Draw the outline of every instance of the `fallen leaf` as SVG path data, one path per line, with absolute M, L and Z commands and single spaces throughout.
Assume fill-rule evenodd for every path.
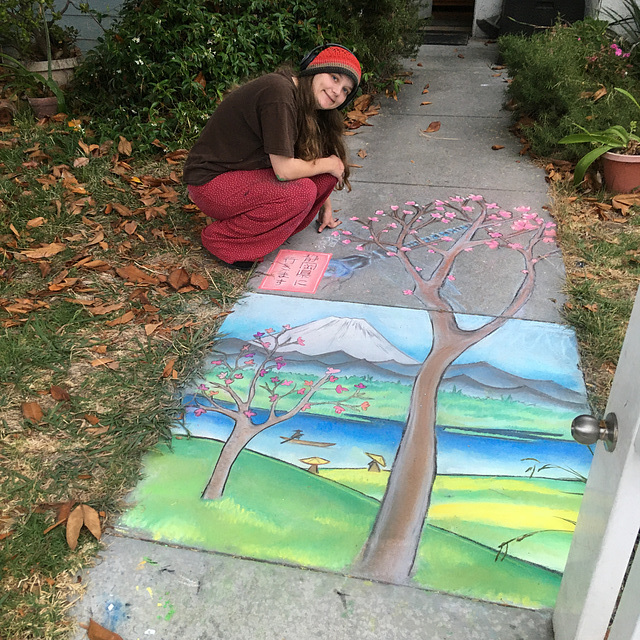
M 147 336 L 150 336 L 156 329 L 162 325 L 162 323 L 156 323 L 158 324 L 150 323 L 145 325 L 145 332 Z
M 46 223 L 46 219 L 44 217 L 40 216 L 35 218 L 31 219 L 26 223 L 26 227 L 30 229 L 39 227 Z
M 50 257 L 65 250 L 66 249 L 66 245 L 59 243 L 50 243 L 39 248 L 21 251 L 20 253 L 28 258 L 36 259 Z
M 433 103 L 429 101 L 424 101 L 419 104 L 422 106 L 429 105 Z
M 116 633 L 109 630 L 103 627 L 97 623 L 92 619 L 90 619 L 89 627 L 87 629 L 87 635 L 90 640 L 123 640 L 121 636 Z
M 122 315 L 112 320 L 106 322 L 105 324 L 111 327 L 127 323 L 134 319 L 135 315 L 134 311 L 130 310 Z
M 359 157 L 364 159 L 367 155 L 367 153 L 365 149 L 360 149 L 357 154 Z
M 50 393 L 53 398 L 58 401 L 70 401 L 71 398 L 67 390 L 62 387 L 55 385 L 51 385 L 50 389 Z
M 159 284 L 160 281 L 154 276 L 148 274 L 131 263 L 128 267 L 116 268 L 117 274 L 124 279 L 131 282 L 138 283 Z
M 172 376 L 173 372 L 173 368 L 175 364 L 176 360 L 174 359 L 170 359 L 167 363 L 161 375 L 161 377 L 166 378 Z
M 168 282 L 176 291 L 186 286 L 190 283 L 190 277 L 187 271 L 182 268 L 178 268 L 171 272 L 168 278 Z
M 96 539 L 100 540 L 101 536 L 101 526 L 98 512 L 92 507 L 83 504 L 81 505 L 84 518 L 84 525 L 92 534 Z
M 631 207 L 634 206 L 640 205 L 640 194 L 619 194 L 614 196 L 612 200 L 612 204 L 614 208 L 620 210 L 623 215 L 627 215 Z
M 206 290 L 209 288 L 209 284 L 206 278 L 200 274 L 193 273 L 190 278 L 190 284 L 202 290 Z
M 593 98 L 594 102 L 598 100 L 607 94 L 607 89 L 603 86 L 602 86 L 593 94 Z
M 93 414 L 84 414 L 84 418 L 91 424 L 94 425 L 98 424 L 100 419 L 95 415 Z
M 73 550 L 76 548 L 80 531 L 83 525 L 83 517 L 82 506 L 78 505 L 70 514 L 67 519 L 66 528 L 66 539 L 69 547 Z
M 22 414 L 25 418 L 34 422 L 40 422 L 44 415 L 42 410 L 40 406 L 37 402 L 26 402 L 21 405 Z
M 132 145 L 124 136 L 120 136 L 118 146 L 118 152 L 126 156 L 130 156 L 132 152 Z
M 441 123 L 439 121 L 435 121 L 430 123 L 430 124 L 425 131 L 427 133 L 437 132 L 440 128 L 441 127 Z
M 492 150 L 500 150 L 505 148 L 504 145 L 492 145 Z
M 120 309 L 124 306 L 124 302 L 117 303 L 97 306 L 89 309 L 92 315 L 104 315 Z
M 78 168 L 83 167 L 89 164 L 90 160 L 88 157 L 79 157 L 74 160 L 73 165 L 74 168 Z

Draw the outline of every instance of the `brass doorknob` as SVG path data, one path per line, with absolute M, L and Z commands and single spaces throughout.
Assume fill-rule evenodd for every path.
M 602 440 L 606 450 L 610 452 L 614 450 L 617 443 L 618 431 L 617 418 L 615 413 L 609 413 L 603 420 L 599 420 L 593 416 L 589 415 L 579 415 L 572 421 L 571 428 L 571 432 L 574 439 L 581 444 L 589 445 L 597 443 L 598 440 Z

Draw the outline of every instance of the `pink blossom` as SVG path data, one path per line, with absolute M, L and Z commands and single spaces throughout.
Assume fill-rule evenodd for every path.
M 497 209 L 500 207 L 495 203 L 490 203 L 486 205 L 487 210 L 488 209 Z
M 438 211 L 443 211 L 445 210 L 443 206 L 437 206 L 434 208 Z
M 260 377 L 264 377 L 266 373 L 266 371 L 264 368 L 259 371 L 259 375 Z
M 550 237 L 555 237 L 556 235 L 556 230 L 554 229 L 547 229 L 544 231 L 544 235 Z
M 451 281 L 455 281 L 455 276 L 451 275 L 451 274 L 447 276 L 447 279 Z
M 240 373 L 236 374 L 234 376 L 235 379 L 242 379 L 244 376 Z
M 406 204 L 404 205 L 412 206 L 416 205 L 416 202 L 412 201 L 408 201 L 404 203 Z
M 454 242 L 453 238 L 452 238 L 448 236 L 443 236 L 442 239 L 443 241 L 448 242 Z
M 428 253 L 434 253 L 436 252 L 432 249 L 428 249 Z
M 393 229 L 397 228 L 397 224 L 396 223 L 392 223 L 388 226 L 391 228 L 395 228 Z
M 456 213 L 452 212 L 446 212 L 445 215 L 448 218 L 452 219 L 456 217 Z
M 360 405 L 362 410 L 366 411 L 370 406 L 370 403 L 366 401 Z
M 509 247 L 513 249 L 522 249 L 523 247 L 524 246 L 519 243 L 509 243 L 508 246 Z
M 352 232 L 351 232 L 347 230 L 343 230 L 342 233 L 344 235 L 352 235 Z
M 499 244 L 496 240 L 493 240 L 489 241 L 485 241 L 485 244 L 491 249 L 497 249 L 499 245 Z
M 550 237 L 543 237 L 542 239 L 543 243 L 553 243 L 554 241 L 554 239 Z
M 204 384 L 200 384 L 198 388 L 203 391 L 208 389 L 208 386 Z
M 330 377 L 329 375 L 329 380 L 330 382 L 334 382 L 338 380 L 339 379 L 335 376 L 331 375 Z
M 379 221 L 379 218 L 377 217 L 370 217 L 368 219 L 371 221 L 375 221 L 373 222 Z
M 244 414 L 245 415 L 250 418 L 256 415 L 257 415 L 256 412 L 249 410 L 243 412 Z
M 281 382 L 278 376 L 271 377 L 271 382 L 276 383 L 276 384 Z
M 361 245 L 357 245 L 359 246 L 356 246 L 356 250 L 361 251 L 365 250 L 363 249 L 365 248 Z
M 366 388 L 366 385 L 365 385 L 361 383 L 355 385 L 354 384 L 355 388 L 362 389 Z
M 415 267 L 415 270 L 418 272 L 422 271 L 424 269 L 420 267 Z
M 327 374 L 331 374 L 340 372 L 340 369 L 328 368 L 327 368 L 326 372 Z
M 491 232 L 490 231 L 489 236 L 493 238 L 497 238 L 502 237 L 502 234 L 498 232 Z
M 393 205 L 389 208 L 393 211 L 397 211 L 399 208 L 398 206 L 394 205 Z
M 306 393 L 306 389 L 304 388 L 302 388 L 297 391 L 297 394 L 304 395 Z
M 457 202 L 459 203 L 464 201 L 464 198 L 463 198 L 459 196 L 449 197 L 450 202 Z
M 256 363 L 251 359 L 245 361 L 245 365 L 250 366 L 250 365 L 254 365 Z
M 313 385 L 313 381 L 311 380 L 305 380 L 304 383 L 304 385 L 308 386 L 312 386 Z
M 406 215 L 410 215 L 414 213 L 413 211 L 407 210 L 403 210 L 402 213 Z
M 442 214 L 436 213 L 431 213 L 431 216 L 434 218 L 438 219 L 442 218 Z
M 345 391 L 348 391 L 348 388 L 344 387 L 340 384 L 339 383 L 336 387 L 336 392 L 340 394 L 341 393 Z
M 492 214 L 486 217 L 488 218 L 486 219 L 491 220 L 497 220 L 501 219 L 497 216 L 498 215 Z
M 529 274 L 529 271 L 525 269 L 521 271 L 523 272 L 521 273 L 525 274 Z
M 401 246 L 400 251 L 405 252 L 411 251 L 411 249 L 407 247 L 402 247 Z
M 311 406 L 309 403 L 307 403 L 301 407 L 301 411 L 305 411 L 312 407 Z
M 285 380 L 280 383 L 284 386 L 291 386 L 293 383 L 293 381 L 291 380 Z
M 545 224 L 546 229 L 547 228 L 552 228 L 556 227 L 556 224 L 554 222 L 550 221 Z
M 199 408 L 194 411 L 194 415 L 197 417 L 198 417 L 205 413 L 207 411 L 204 409 Z
M 383 210 L 377 210 L 375 213 L 375 215 L 385 215 Z
M 226 371 L 221 373 L 217 375 L 219 376 L 216 376 L 220 379 L 225 379 L 227 375 Z
M 266 335 L 262 332 L 256 332 L 253 337 L 260 338 L 264 335 Z
M 389 251 L 385 253 L 387 254 L 385 255 L 389 256 L 393 256 L 397 255 L 393 252 Z
M 469 197 L 469 199 L 475 201 L 479 201 L 483 200 L 483 196 L 470 194 Z
M 473 207 L 466 205 L 465 205 L 461 207 L 462 210 L 467 212 L 471 212 L 473 211 Z
M 276 394 L 269 396 L 269 401 L 272 403 L 276 402 L 279 398 L 280 397 Z
M 469 252 L 473 251 L 473 247 L 465 247 L 464 250 L 465 252 Z
M 305 344 L 305 341 L 300 337 L 297 338 L 297 343 L 302 346 L 306 345 Z
M 283 327 L 284 329 L 289 330 L 291 328 L 289 324 L 284 324 Z
M 215 365 L 219 365 L 223 363 L 222 362 L 221 360 L 214 360 L 216 361 L 211 361 L 211 364 Z
M 518 206 L 520 207 L 515 207 L 514 210 L 522 213 L 523 212 L 527 212 L 531 210 L 531 208 L 526 206 Z
M 414 291 L 406 289 L 408 290 L 403 290 L 403 294 L 406 295 L 413 295 L 413 292 Z
M 277 363 L 279 361 L 281 361 L 285 358 L 282 356 L 278 356 L 274 358 Z
M 274 333 L 275 330 L 272 328 L 267 328 L 265 332 L 269 334 Z
M 506 219 L 508 219 L 512 217 L 512 213 L 508 211 L 505 210 L 501 210 L 498 212 L 500 216 Z
M 349 239 L 345 239 L 341 241 L 344 244 L 350 244 L 351 242 L 351 240 Z
M 279 361 L 281 362 L 276 362 L 276 367 L 278 371 L 285 366 L 286 366 L 286 363 L 283 361 Z
M 334 408 L 336 414 L 340 414 L 346 410 L 342 407 L 338 405 L 337 404 Z
M 409 231 L 409 234 L 413 235 L 417 234 L 417 230 L 413 230 Z
M 226 385 L 230 385 L 235 381 L 232 379 L 226 379 L 225 382 Z
M 349 220 L 354 221 L 358 221 L 359 219 L 358 217 L 354 216 L 349 218 L 351 219 Z
M 337 231 L 332 231 L 330 235 L 335 237 L 339 236 L 339 232 Z
M 438 199 L 437 198 L 434 202 L 435 205 L 443 205 L 447 203 Z
M 384 229 L 380 232 L 383 233 L 388 233 L 388 229 Z

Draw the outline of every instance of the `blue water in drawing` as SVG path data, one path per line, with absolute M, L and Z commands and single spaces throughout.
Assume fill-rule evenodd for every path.
M 396 421 L 376 419 L 366 422 L 349 421 L 338 418 L 299 414 L 290 420 L 262 432 L 249 443 L 248 449 L 306 468 L 300 459 L 317 455 L 331 461 L 326 467 L 364 468 L 370 461 L 364 452 L 382 455 L 387 463 L 387 468 L 391 467 L 405 424 Z M 501 475 L 522 476 L 531 464 L 522 458 L 535 458 L 542 464 L 551 464 L 573 469 L 586 476 L 592 459 L 589 449 L 574 442 L 543 438 L 538 434 L 527 434 L 527 439 L 513 439 L 488 435 L 471 435 L 439 426 L 437 430 L 438 452 L 438 473 L 443 474 Z M 189 408 L 185 421 L 187 429 L 195 436 L 227 440 L 233 422 L 225 416 L 213 413 L 206 413 L 196 417 Z M 303 432 L 302 440 L 333 442 L 334 446 L 325 448 L 287 443 L 283 444 L 280 436 L 289 437 L 297 428 Z M 572 477 L 567 472 L 551 469 L 544 472 L 544 476 L 561 478 Z M 258 410 L 253 420 L 257 423 L 264 421 L 267 412 Z

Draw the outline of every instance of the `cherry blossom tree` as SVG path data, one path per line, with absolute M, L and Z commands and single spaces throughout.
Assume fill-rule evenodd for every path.
M 299 413 L 321 405 L 331 405 L 334 412 L 339 415 L 347 410 L 364 411 L 370 406 L 364 395 L 365 385 L 360 382 L 351 388 L 342 385 L 335 374 L 340 373 L 339 369 L 327 368 L 325 374 L 316 379 L 306 380 L 300 385 L 287 377 L 281 370 L 286 367 L 284 356 L 277 354 L 283 343 L 290 343 L 293 330 L 289 325 L 284 325 L 278 333 L 272 328 L 255 333 L 252 340 L 242 346 L 241 352 L 233 357 L 217 352 L 219 359 L 210 362 L 215 367 L 211 375 L 220 382 L 210 381 L 200 384 L 193 398 L 194 414 L 197 418 L 207 412 L 217 413 L 229 417 L 233 422 L 232 431 L 223 446 L 210 479 L 202 495 L 204 499 L 216 499 L 222 496 L 232 467 L 240 453 L 255 436 L 269 428 L 291 419 Z M 260 388 L 264 389 L 268 402 L 268 416 L 260 423 L 255 422 L 257 393 Z M 335 400 L 312 400 L 319 390 L 331 383 L 337 383 L 334 390 L 337 395 Z M 287 398 L 289 409 L 277 410 Z M 302 338 L 292 338 L 303 347 L 304 343 Z M 238 389 L 244 380 L 246 389 Z
M 357 251 L 371 250 L 401 263 L 408 278 L 402 293 L 417 297 L 427 310 L 432 329 L 432 346 L 414 381 L 407 420 L 376 521 L 354 567 L 354 574 L 389 582 L 402 583 L 409 579 L 418 549 L 436 474 L 436 415 L 438 386 L 447 368 L 466 350 L 494 332 L 524 307 L 533 292 L 537 263 L 549 255 L 547 248 L 554 252 L 555 223 L 548 222 L 527 207 L 518 207 L 509 212 L 492 203 L 487 203 L 481 196 L 471 195 L 465 198 L 453 197 L 445 201 L 437 200 L 425 206 L 408 201 L 403 208 L 392 205 L 390 214 L 380 210 L 365 220 L 355 217 L 350 220 L 360 223 L 363 233 L 342 230 L 343 244 L 354 244 Z M 466 329 L 460 326 L 446 291 L 447 283 L 455 281 L 454 264 L 470 253 L 480 253 L 489 260 L 491 252 L 512 251 L 519 271 L 518 285 L 502 310 L 491 317 L 481 327 Z M 478 279 L 485 277 L 485 271 L 478 269 Z

